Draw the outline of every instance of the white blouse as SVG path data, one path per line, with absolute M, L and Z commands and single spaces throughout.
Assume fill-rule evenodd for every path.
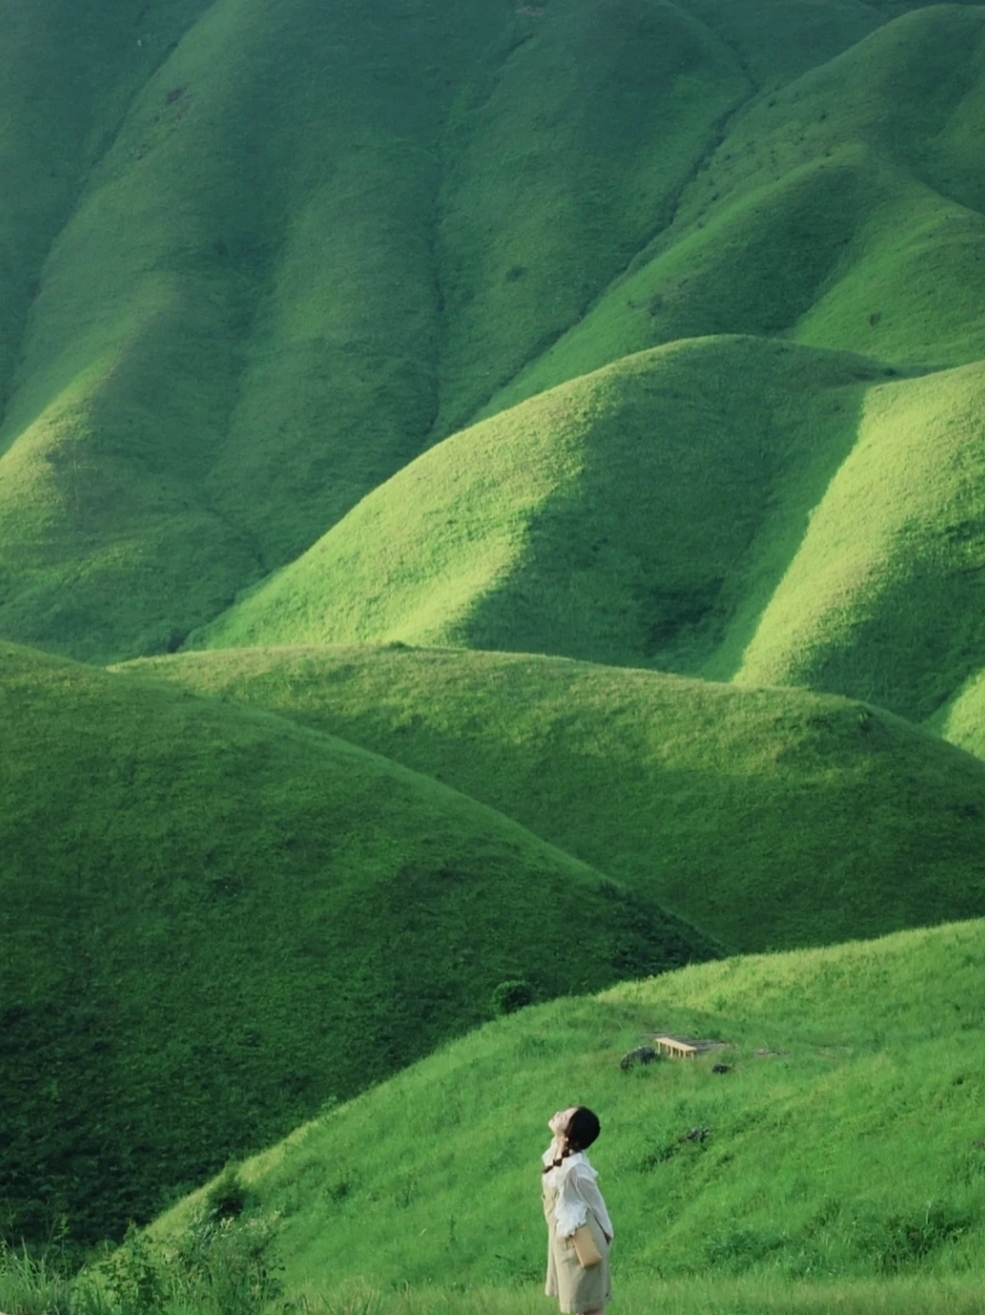
M 612 1224 L 601 1193 L 596 1183 L 597 1175 L 584 1152 L 575 1152 L 544 1174 L 545 1183 L 558 1193 L 555 1208 L 557 1237 L 568 1238 L 587 1221 L 589 1210 L 594 1213 L 605 1235 L 611 1240 L 614 1234 Z M 544 1165 L 552 1163 L 553 1151 L 552 1147 L 543 1156 Z

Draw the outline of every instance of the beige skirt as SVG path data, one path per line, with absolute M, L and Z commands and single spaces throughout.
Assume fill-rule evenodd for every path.
M 571 1239 L 562 1239 L 557 1237 L 554 1192 L 544 1186 L 544 1211 L 548 1229 L 548 1255 L 545 1291 L 548 1296 L 558 1297 L 561 1315 L 578 1315 L 582 1313 L 602 1309 L 611 1298 L 609 1255 L 609 1245 L 594 1214 L 590 1210 L 587 1222 L 603 1258 L 601 1263 L 586 1269 L 579 1262 Z

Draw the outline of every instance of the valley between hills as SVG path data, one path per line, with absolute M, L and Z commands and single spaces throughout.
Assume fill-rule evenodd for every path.
M 545 1308 L 536 1166 L 550 1113 L 582 1101 L 603 1116 L 596 1162 L 617 1227 L 616 1299 L 627 1312 L 973 1315 L 985 1262 L 985 236 L 985 6 L 889 0 L 377 0 L 52 0 L 0 10 L 0 727 L 0 1308 L 9 1315 L 270 1315 L 527 1315 Z M 716 1059 L 620 1066 L 621 1057 L 661 1030 L 720 1041 Z

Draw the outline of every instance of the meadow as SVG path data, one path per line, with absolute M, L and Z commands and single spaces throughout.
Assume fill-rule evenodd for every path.
M 576 1099 L 600 1106 L 605 1132 L 596 1157 L 618 1227 L 617 1300 L 633 1312 L 933 1312 L 978 1311 L 985 1238 L 984 1010 L 985 878 L 985 5 L 904 0 L 377 0 L 51 0 L 0 10 L 0 936 L 0 1309 L 11 1315 L 528 1315 L 545 1308 L 536 1166 L 548 1114 Z M 620 1069 L 620 1057 L 659 1027 L 721 1040 L 717 1059 Z
M 981 1107 L 985 1070 L 980 983 L 985 959 L 985 923 L 972 922 L 810 951 L 735 958 L 518 1011 L 442 1048 L 388 1081 L 307 1123 L 263 1154 L 233 1165 L 76 1282 L 100 1283 L 106 1304 L 142 1272 L 148 1284 L 191 1264 L 253 1254 L 256 1308 L 392 1315 L 462 1310 L 522 1315 L 547 1307 L 540 1293 L 544 1244 L 537 1180 L 547 1112 L 573 1098 L 600 1110 L 604 1132 L 592 1154 L 616 1227 L 615 1271 L 619 1302 L 634 1310 L 696 1312 L 973 1311 L 980 1292 L 985 1183 Z M 663 1030 L 721 1040 L 721 1048 L 693 1061 L 664 1060 L 623 1069 L 620 1058 L 653 1031 Z

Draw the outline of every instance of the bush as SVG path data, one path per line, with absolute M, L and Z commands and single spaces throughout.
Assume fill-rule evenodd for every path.
M 495 1014 L 501 1016 L 512 1013 L 533 1002 L 533 989 L 526 980 L 517 979 L 502 982 L 493 991 L 491 1003 Z
M 248 1188 L 241 1181 L 235 1168 L 228 1165 L 208 1190 L 206 1196 L 206 1212 L 215 1221 L 238 1218 L 247 1208 L 250 1203 L 250 1194 Z
M 908 1214 L 894 1214 L 885 1219 L 875 1235 L 873 1248 L 879 1268 L 885 1274 L 895 1274 L 917 1265 L 935 1251 L 966 1233 L 975 1221 L 966 1213 L 954 1210 L 946 1205 L 928 1203 L 924 1210 Z
M 0 1242 L 0 1309 L 10 1315 L 69 1315 L 73 1285 L 44 1254 L 37 1256 L 31 1254 L 25 1246 L 16 1250 Z

